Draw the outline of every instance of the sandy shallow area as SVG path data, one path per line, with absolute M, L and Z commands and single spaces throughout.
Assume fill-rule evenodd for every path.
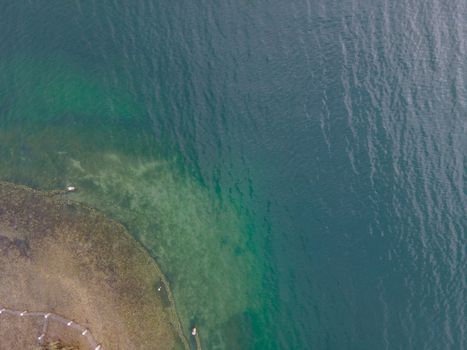
M 0 308 L 33 312 L 53 313 L 88 329 L 102 349 L 111 350 L 126 349 L 185 349 L 189 346 L 182 333 L 167 281 L 154 261 L 138 243 L 131 237 L 123 226 L 93 209 L 67 199 L 66 194 L 54 194 L 36 191 L 26 187 L 0 182 Z M 44 317 L 40 314 L 19 316 L 5 312 L 0 315 L 0 350 L 35 349 L 41 344 L 59 339 L 80 349 L 96 349 L 77 327 L 69 327 L 65 322 L 51 318 L 44 332 Z M 39 341 L 42 334 L 46 335 Z

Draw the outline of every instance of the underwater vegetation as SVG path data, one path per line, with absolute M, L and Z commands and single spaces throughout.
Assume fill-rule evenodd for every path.
M 143 108 L 119 87 L 111 84 L 95 72 L 91 74 L 71 64 L 19 58 L 0 62 L 0 73 L 4 78 L 0 84 L 0 94 L 5 97 L 0 103 L 0 109 L 4 117 L 0 121 L 0 178 L 46 190 L 65 187 L 71 184 L 79 189 L 69 197 L 97 208 L 125 225 L 132 236 L 144 246 L 152 257 L 158 262 L 170 281 L 180 317 L 186 332 L 194 322 L 201 327 L 201 340 L 224 338 L 219 329 L 228 325 L 230 329 L 235 328 L 234 320 L 242 320 L 237 316 L 262 308 L 260 296 L 262 267 L 258 260 L 258 251 L 253 246 L 249 225 L 233 205 L 208 189 L 195 177 L 179 167 L 176 153 L 169 157 L 161 151 L 162 145 L 153 135 L 150 127 L 151 123 Z M 225 346 L 218 341 L 218 348 Z

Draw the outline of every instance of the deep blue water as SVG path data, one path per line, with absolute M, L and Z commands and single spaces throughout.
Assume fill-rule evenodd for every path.
M 395 1 L 274 0 L 222 1 L 57 1 L 20 0 L 0 3 L 0 178 L 48 189 L 72 183 L 80 189 L 75 198 L 89 203 L 122 221 L 151 253 L 172 282 L 180 316 L 188 333 L 190 324 L 198 324 L 204 349 L 461 349 L 466 347 L 466 275 L 467 25 L 467 2 L 459 0 Z

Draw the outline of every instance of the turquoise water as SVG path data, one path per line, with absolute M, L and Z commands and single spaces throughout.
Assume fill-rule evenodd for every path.
M 0 4 L 0 178 L 47 190 L 74 184 L 79 190 L 73 198 L 89 203 L 124 223 L 159 263 L 171 282 L 184 329 L 196 323 L 205 349 L 459 349 L 465 347 L 466 241 L 465 161 L 467 100 L 466 70 L 467 4 L 461 1 L 320 1 L 160 2 L 148 1 L 17 1 Z

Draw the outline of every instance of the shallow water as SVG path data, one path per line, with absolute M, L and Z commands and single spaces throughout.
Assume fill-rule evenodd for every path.
M 160 264 L 172 283 L 183 325 L 197 324 L 206 349 L 456 349 L 465 347 L 466 229 L 465 165 L 467 100 L 466 69 L 467 5 L 462 1 L 326 1 L 156 2 L 140 0 L 125 4 L 109 1 L 19 1 L 0 5 L 0 117 L 0 178 L 48 189 L 74 184 L 79 188 L 75 198 L 91 204 L 123 222 Z

